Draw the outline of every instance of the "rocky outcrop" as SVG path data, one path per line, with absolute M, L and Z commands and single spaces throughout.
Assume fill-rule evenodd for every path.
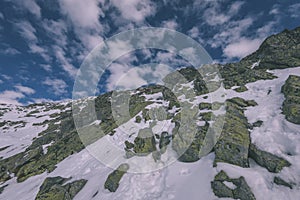
M 250 64 L 254 63 L 259 61 L 259 65 L 254 68 L 265 69 L 279 69 L 291 67 L 295 67 L 300 66 L 300 27 L 293 30 L 285 30 L 279 34 L 273 35 L 269 37 L 263 42 L 258 50 L 252 54 L 242 59 L 241 63 Z
M 69 179 L 64 178 L 60 177 L 49 177 L 51 178 L 46 178 L 41 187 L 36 197 L 36 200 L 61 200 L 66 199 L 70 200 L 74 198 L 79 191 L 84 187 L 87 181 L 82 179 L 70 183 L 64 184 L 71 179 Z
M 296 124 L 300 124 L 300 76 L 290 75 L 288 79 L 287 79 L 285 83 L 282 87 L 282 93 L 284 94 L 285 98 L 284 102 L 282 107 L 283 113 L 288 121 Z
M 110 192 L 114 192 L 118 189 L 120 180 L 121 180 L 124 174 L 128 171 L 129 167 L 129 165 L 127 164 L 121 164 L 119 167 L 110 174 L 109 175 L 106 181 L 105 180 L 104 188 L 109 190 Z
M 272 154 L 271 153 L 260 150 L 253 144 L 251 144 L 249 150 L 249 157 L 253 159 L 256 163 L 263 167 L 264 167 L 269 171 L 274 173 L 278 173 L 279 172 L 285 167 L 289 167 L 291 164 L 287 161 L 284 159 Z
M 247 183 L 244 177 L 236 178 L 238 179 L 233 179 L 229 178 L 227 174 L 223 171 L 220 171 L 215 177 L 211 184 L 212 189 L 215 195 L 220 198 L 230 198 L 244 200 L 254 200 L 256 199 L 250 188 Z M 232 187 L 227 186 L 229 182 L 230 184 L 234 186 Z

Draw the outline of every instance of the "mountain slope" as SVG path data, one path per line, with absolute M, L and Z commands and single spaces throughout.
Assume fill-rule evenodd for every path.
M 206 67 L 217 67 L 223 80 L 223 86 L 217 83 L 218 74 L 214 74 L 206 79 L 214 87 L 208 88 L 196 68 L 184 68 L 165 77 L 165 84 L 173 87 L 154 85 L 142 87 L 132 91 L 114 92 L 72 102 L 35 104 L 27 106 L 1 105 L 0 109 L 0 199 L 144 199 L 200 199 L 214 199 L 219 196 L 238 199 L 297 199 L 300 191 L 300 138 L 298 89 L 300 72 L 299 28 L 268 37 L 258 51 L 245 58 L 240 62 Z M 122 151 L 122 159 L 113 166 L 116 171 L 104 165 L 91 155 L 85 145 L 91 146 L 102 139 L 108 141 Z M 140 160 L 163 166 L 147 173 L 129 173 L 135 170 L 131 161 Z M 129 116 L 122 116 L 122 103 L 118 110 L 112 110 L 113 96 L 129 96 Z M 212 125 L 222 129 L 217 141 L 207 135 Z M 97 120 L 93 124 L 89 121 L 94 103 Z M 78 135 L 76 127 L 96 134 Z M 187 82 L 174 82 L 179 73 L 184 77 Z M 83 120 L 77 121 L 73 114 L 84 116 Z M 103 157 L 111 157 L 109 152 L 103 151 Z M 205 149 L 213 143 L 214 149 Z M 128 161 L 129 165 L 122 163 Z

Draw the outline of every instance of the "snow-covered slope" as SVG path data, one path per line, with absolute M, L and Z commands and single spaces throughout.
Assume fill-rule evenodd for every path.
M 119 200 L 133 199 L 137 200 L 168 199 L 180 200 L 186 198 L 193 200 L 204 199 L 217 199 L 212 190 L 210 183 L 218 172 L 223 170 L 232 178 L 244 177 L 257 199 L 298 199 L 300 192 L 300 136 L 299 132 L 300 126 L 286 121 L 284 115 L 280 113 L 284 97 L 281 91 L 281 87 L 290 74 L 300 75 L 300 67 L 296 68 L 270 71 L 279 78 L 271 80 L 260 80 L 246 85 L 248 91 L 239 93 L 232 89 L 225 90 L 227 98 L 240 97 L 247 100 L 255 100 L 259 105 L 246 108 L 245 114 L 249 122 L 253 123 L 259 120 L 263 121 L 262 126 L 254 128 L 251 132 L 252 142 L 262 149 L 284 158 L 291 163 L 291 167 L 284 168 L 279 174 L 271 173 L 250 159 L 250 168 L 245 168 L 225 163 L 218 163 L 217 167 L 213 168 L 214 153 L 209 154 L 198 161 L 191 163 L 184 163 L 177 161 L 162 169 L 148 173 L 140 174 L 128 173 L 124 175 L 116 192 L 110 192 L 103 188 L 108 175 L 112 170 L 104 165 L 96 159 L 85 149 L 66 158 L 58 164 L 56 169 L 49 173 L 45 172 L 29 178 L 23 182 L 18 183 L 15 177 L 1 184 L 6 186 L 0 196 L 1 199 L 20 199 L 29 200 L 34 199 L 46 177 L 54 177 L 59 176 L 67 178 L 72 177 L 69 182 L 82 179 L 88 180 L 85 186 L 74 198 L 80 200 L 84 199 Z M 52 110 L 46 105 L 36 106 L 29 108 L 10 105 L 1 105 L 2 116 L 0 122 L 17 121 L 16 125 L 7 124 L 1 127 L 1 147 L 9 146 L 6 150 L 0 151 L 2 159 L 12 156 L 26 149 L 31 144 L 32 139 L 47 128 L 47 124 L 41 123 L 51 119 L 49 115 L 62 112 L 59 108 Z M 277 175 L 288 181 L 295 183 L 293 189 L 274 184 L 273 179 Z M 126 140 L 119 136 L 118 130 L 110 139 Z M 199 96 L 198 100 L 204 99 Z M 160 98 L 157 94 L 155 98 Z

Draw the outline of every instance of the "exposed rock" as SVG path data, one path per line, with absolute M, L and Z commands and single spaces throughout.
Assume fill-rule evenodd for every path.
M 283 185 L 281 186 L 290 187 L 288 188 L 293 189 L 293 183 L 289 183 L 282 179 L 282 178 L 275 176 L 274 179 L 274 183 L 278 185 Z
M 283 114 L 285 115 L 287 120 L 291 122 L 296 124 L 300 124 L 300 77 L 294 75 L 290 75 L 286 82 L 282 87 L 282 92 L 285 96 L 285 101 L 283 102 L 283 106 L 282 111 L 283 109 Z
M 216 154 L 214 164 L 216 165 L 217 162 L 224 162 L 236 165 L 243 167 L 249 167 L 248 154 L 248 150 L 250 143 L 250 137 L 248 129 L 248 122 L 246 117 L 244 116 L 243 107 L 255 104 L 252 102 L 246 101 L 240 98 L 234 98 L 227 101 L 226 106 L 226 110 L 227 110 L 225 118 L 225 123 L 220 137 L 217 143 L 214 148 Z
M 128 171 L 129 167 L 129 165 L 127 164 L 121 164 L 117 169 L 110 174 L 105 182 L 104 187 L 104 188 L 109 190 L 110 192 L 114 192 L 118 189 L 120 180 L 121 180 L 124 174 Z
M 293 30 L 285 30 L 279 34 L 273 35 L 267 38 L 261 45 L 257 51 L 241 60 L 241 63 L 250 65 L 252 63 L 260 61 L 259 65 L 254 68 L 263 69 L 280 69 L 290 67 L 295 67 L 300 66 L 300 36 L 299 38 L 300 31 L 300 27 Z
M 287 161 L 284 159 L 272 154 L 271 153 L 260 150 L 253 144 L 251 144 L 249 150 L 249 157 L 253 159 L 256 163 L 263 167 L 264 167 L 269 171 L 274 173 L 278 173 L 279 172 L 285 167 L 289 167 L 291 164 Z
M 211 186 L 215 195 L 220 198 L 230 198 L 244 200 L 254 200 L 256 199 L 250 188 L 244 178 L 245 177 L 241 177 L 237 179 L 233 179 L 229 178 L 227 174 L 223 171 L 221 171 L 215 176 L 214 181 L 211 182 Z M 237 187 L 235 188 L 230 188 L 223 182 L 228 182 L 232 183 Z
M 74 198 L 79 191 L 83 188 L 87 181 L 82 179 L 66 184 L 65 183 L 70 180 L 65 178 L 59 177 L 49 177 L 51 178 L 46 178 L 41 187 L 36 197 L 36 200 L 59 200 L 66 199 L 70 200 Z

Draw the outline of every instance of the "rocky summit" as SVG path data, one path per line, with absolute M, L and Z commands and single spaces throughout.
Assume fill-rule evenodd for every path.
M 21 106 L 0 104 L 0 199 L 31 199 L 44 200 L 83 199 L 144 199 L 181 199 L 189 194 L 191 186 L 199 188 L 203 195 L 203 199 L 225 198 L 247 200 L 262 199 L 298 199 L 300 192 L 300 59 L 300 27 L 268 37 L 256 52 L 235 63 L 206 65 L 197 69 L 190 67 L 181 69 L 164 77 L 164 85 L 147 85 L 134 90 L 109 92 L 96 97 L 56 103 L 44 103 Z M 104 139 L 120 152 L 115 160 L 110 153 L 103 145 L 95 156 L 89 147 Z M 218 73 L 208 73 L 206 78 L 201 76 L 202 68 L 217 69 Z M 111 166 L 98 160 L 98 155 L 114 161 Z M 135 166 L 137 160 L 142 160 L 143 166 Z M 143 173 L 133 173 L 140 168 L 147 171 Z M 91 124 L 91 113 L 95 113 L 95 119 Z M 184 77 L 185 82 L 177 81 L 179 76 Z M 122 115 L 127 108 L 128 114 Z M 80 120 L 75 116 L 84 116 Z M 124 100 L 128 96 L 127 105 Z M 85 134 L 78 134 L 79 130 Z

